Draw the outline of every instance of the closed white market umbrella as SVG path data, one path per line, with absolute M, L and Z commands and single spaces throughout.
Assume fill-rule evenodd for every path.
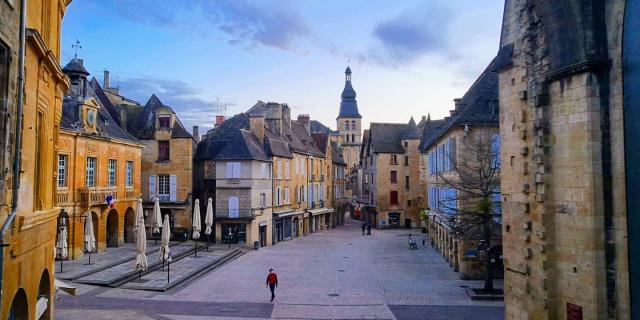
M 155 200 L 153 212 L 153 223 L 152 228 L 153 226 L 152 232 L 155 234 L 159 233 L 162 226 L 162 219 L 160 207 L 159 200 L 157 197 Z
M 133 230 L 137 235 L 138 228 L 140 225 L 140 221 L 142 221 L 142 227 L 144 230 L 144 214 L 142 202 L 142 198 L 139 198 L 136 205 L 135 216 L 135 221 L 133 229 Z
M 199 203 L 199 199 L 196 199 L 195 202 L 193 217 L 192 222 L 192 238 L 195 240 L 199 239 L 200 235 L 201 227 L 201 219 Z
M 85 220 L 84 233 L 84 240 L 85 250 L 89 255 L 89 259 L 88 264 L 91 264 L 90 258 L 91 256 L 91 252 L 95 251 L 96 245 L 92 220 L 92 216 L 91 212 L 86 212 Z
M 137 232 L 136 247 L 137 254 L 136 256 L 135 271 L 139 271 L 139 279 L 142 272 L 148 268 L 148 264 L 146 254 L 146 234 L 144 224 L 144 220 L 140 220 Z
M 162 227 L 161 243 L 158 258 L 159 261 L 166 262 L 170 262 L 171 258 L 169 245 L 170 239 L 170 234 L 169 215 L 165 215 L 164 221 Z
M 210 197 L 208 200 L 207 210 L 206 208 L 205 224 L 206 230 L 205 228 L 205 233 L 207 241 L 207 250 L 208 252 L 209 239 L 209 235 L 210 235 L 212 231 L 213 219 L 213 213 L 212 200 Z
M 68 256 L 68 245 L 67 241 L 68 237 L 67 226 L 64 224 L 60 226 L 60 229 L 58 233 L 58 240 L 56 246 L 56 253 L 58 257 L 62 260 L 66 259 Z

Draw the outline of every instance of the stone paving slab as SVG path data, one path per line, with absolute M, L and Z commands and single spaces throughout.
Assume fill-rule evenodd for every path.
M 55 274 L 56 278 L 64 280 L 73 280 L 105 269 L 125 262 L 130 260 L 135 259 L 136 254 L 135 244 L 128 243 L 121 247 L 115 248 L 107 248 L 105 252 L 91 254 L 91 265 L 88 265 L 89 258 L 88 253 L 76 260 L 62 261 L 62 272 L 60 272 L 60 260 L 55 263 L 56 274 Z M 159 249 L 159 245 L 155 245 L 153 241 L 147 241 L 147 255 Z
M 84 320 L 88 319 L 97 320 L 155 320 L 155 318 L 150 316 L 146 316 L 139 312 L 128 310 L 73 310 L 64 309 L 60 310 L 56 310 L 56 319 L 73 320 Z M 92 316 L 88 316 L 89 313 Z
M 105 285 L 111 285 L 125 278 L 137 274 L 134 269 L 135 263 L 135 258 L 102 270 L 74 280 L 76 282 L 88 284 Z M 178 256 L 187 252 L 193 250 L 194 246 L 187 244 L 177 245 L 171 247 L 172 256 Z M 158 261 L 159 252 L 155 251 L 147 255 L 147 259 L 150 269 L 155 267 L 161 265 L 161 261 Z
M 230 251 L 226 250 L 213 250 L 209 251 L 199 251 L 197 257 L 191 255 L 172 263 L 169 268 L 165 265 L 164 269 L 156 270 L 144 275 L 141 279 L 143 281 L 131 281 L 121 286 L 122 288 L 129 289 L 157 291 L 164 291 L 176 285 L 218 262 L 223 258 L 230 254 L 238 252 L 234 250 Z M 167 281 L 167 269 L 169 272 L 169 281 Z
M 402 306 L 398 306 L 390 305 L 389 308 L 398 320 L 500 320 L 504 319 L 504 307 L 478 306 L 430 306 L 426 305 Z

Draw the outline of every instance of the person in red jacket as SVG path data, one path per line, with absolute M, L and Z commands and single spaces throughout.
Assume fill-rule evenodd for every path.
M 270 268 L 266 281 L 267 287 L 270 289 L 271 293 L 271 301 L 272 303 L 275 297 L 275 289 L 278 285 L 278 281 L 276 273 L 271 269 Z

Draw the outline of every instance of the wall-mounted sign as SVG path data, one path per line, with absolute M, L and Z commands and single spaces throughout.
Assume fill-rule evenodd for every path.
M 571 303 L 567 303 L 567 319 L 570 320 L 581 320 L 583 319 L 582 312 L 582 307 L 579 306 Z

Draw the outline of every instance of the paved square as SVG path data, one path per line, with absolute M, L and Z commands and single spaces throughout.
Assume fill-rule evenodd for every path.
M 93 319 L 115 319 L 139 314 L 141 318 L 148 317 L 159 319 L 221 319 L 225 318 L 316 319 L 504 319 L 502 302 L 472 302 L 464 292 L 464 286 L 481 286 L 481 281 L 461 281 L 440 255 L 433 248 L 420 246 L 416 252 L 407 248 L 407 236 L 410 230 L 397 230 L 373 231 L 371 236 L 361 236 L 359 222 L 347 220 L 348 225 L 250 252 L 216 270 L 162 294 L 129 290 L 121 288 L 111 289 L 86 286 L 81 288 L 82 295 L 75 297 L 63 296 L 56 305 L 57 315 L 63 319 L 84 319 L 87 314 L 76 310 L 84 310 L 91 313 Z M 269 268 L 274 268 L 278 275 L 279 282 L 274 303 L 269 302 L 270 294 L 264 282 Z

